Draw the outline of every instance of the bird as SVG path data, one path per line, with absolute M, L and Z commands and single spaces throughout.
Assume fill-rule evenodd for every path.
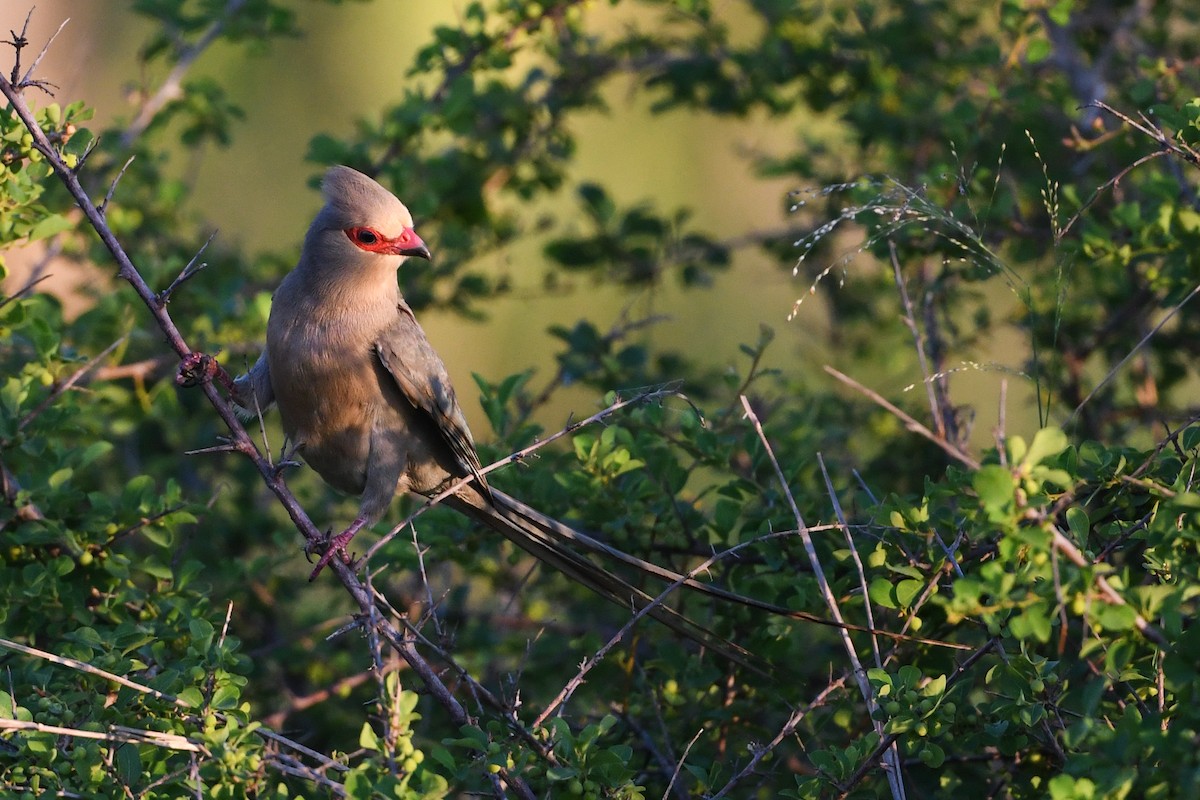
M 232 382 L 234 402 L 249 414 L 277 407 L 284 432 L 296 453 L 334 489 L 360 498 L 359 512 L 347 528 L 332 537 L 309 578 L 315 578 L 333 557 L 348 558 L 347 545 L 364 528 L 379 520 L 397 494 L 407 492 L 432 497 L 465 478 L 471 479 L 442 502 L 493 530 L 575 581 L 629 610 L 652 605 L 653 596 L 588 557 L 585 552 L 606 555 L 665 582 L 679 582 L 719 596 L 740 597 L 628 554 L 556 520 L 489 485 L 484 477 L 474 441 L 446 368 L 401 293 L 396 274 L 412 259 L 431 260 L 431 251 L 415 230 L 409 209 L 389 191 L 364 173 L 339 164 L 327 170 L 321 185 L 324 203 L 307 230 L 299 260 L 274 291 L 264 350 L 250 369 Z M 655 603 L 648 613 L 677 632 L 744 664 L 747 652 L 667 606 Z
M 309 578 L 314 580 L 332 558 L 349 560 L 348 545 L 359 532 L 381 518 L 397 494 L 408 492 L 431 498 L 455 488 L 442 502 L 499 534 L 564 575 L 627 610 L 641 610 L 679 634 L 741 664 L 762 671 L 760 661 L 745 648 L 699 624 L 589 556 L 613 560 L 654 579 L 778 615 L 856 631 L 871 630 L 757 600 L 687 576 L 625 552 L 542 513 L 494 487 L 485 478 L 473 438 L 445 366 L 400 291 L 397 275 L 412 259 L 431 260 L 431 251 L 415 230 L 410 211 L 398 198 L 368 175 L 339 164 L 328 169 L 321 184 L 324 203 L 307 230 L 299 259 L 274 292 L 263 352 L 248 371 L 234 380 L 216 366 L 235 404 L 250 417 L 277 406 L 285 435 L 297 454 L 333 488 L 360 498 L 358 515 L 344 530 L 332 536 Z M 190 386 L 202 353 L 185 358 L 177 380 Z M 897 639 L 917 638 L 874 630 Z

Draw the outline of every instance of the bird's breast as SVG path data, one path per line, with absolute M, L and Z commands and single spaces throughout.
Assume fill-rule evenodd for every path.
M 268 354 L 272 384 L 285 433 L 293 443 L 301 445 L 304 459 L 327 482 L 342 491 L 358 495 L 363 491 L 370 452 L 370 434 L 376 416 L 385 399 L 375 371 L 373 345 L 363 337 L 342 337 L 336 329 L 304 321 L 300 324 L 276 326 L 268 331 Z

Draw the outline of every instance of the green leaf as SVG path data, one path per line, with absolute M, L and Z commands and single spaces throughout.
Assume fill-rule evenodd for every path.
M 1130 606 L 1101 602 L 1097 602 L 1092 605 L 1092 616 L 1096 623 L 1106 631 L 1112 632 L 1130 630 L 1136 625 L 1136 611 Z
M 872 602 L 882 607 L 894 609 L 898 607 L 893 591 L 893 584 L 885 578 L 877 577 L 872 580 L 868 588 L 868 594 Z
M 1090 533 L 1090 522 L 1087 513 L 1081 508 L 1077 506 L 1073 506 L 1067 509 L 1066 516 L 1068 527 L 1075 537 L 1076 541 L 1085 541 Z
M 921 593 L 925 587 L 924 582 L 908 579 L 899 582 L 896 586 L 896 597 L 900 608 L 905 609 L 910 608 L 913 602 Z
M 137 746 L 129 743 L 119 745 L 114 754 L 114 767 L 117 775 L 123 784 L 127 786 L 137 786 L 142 776 L 142 763 Z
M 73 227 L 74 223 L 65 216 L 56 214 L 42 218 L 30 231 L 27 238 L 31 241 L 35 241 L 52 236 L 70 229 Z
M 1061 452 L 1068 446 L 1068 440 L 1065 433 L 1061 429 L 1055 428 L 1043 428 L 1036 433 L 1030 446 L 1021 463 L 1023 467 L 1032 467 Z
M 546 769 L 546 777 L 552 781 L 562 781 L 574 778 L 579 775 L 579 771 L 575 768 L 567 766 L 552 766 Z
M 364 749 L 373 751 L 377 751 L 380 749 L 377 735 L 371 727 L 370 722 L 364 722 L 360 731 L 359 740 L 359 746 Z
M 214 693 L 212 701 L 212 706 L 219 710 L 230 710 L 236 708 L 240 699 L 240 691 L 237 687 L 230 684 L 226 684 L 219 687 Z
M 1012 505 L 1015 482 L 1012 473 L 1005 467 L 998 465 L 984 465 L 972 476 L 972 484 L 985 510 L 992 514 L 997 514 L 1006 510 Z

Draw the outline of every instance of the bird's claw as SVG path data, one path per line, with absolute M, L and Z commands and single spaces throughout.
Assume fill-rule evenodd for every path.
M 178 386 L 188 388 L 212 381 L 219 373 L 221 367 L 213 357 L 201 352 L 190 352 L 181 359 L 175 379 Z
M 315 580 L 331 560 L 336 556 L 340 554 L 344 563 L 351 563 L 352 559 L 345 547 L 357 532 L 353 530 L 347 530 L 329 539 L 326 549 L 309 576 L 310 581 Z M 309 543 L 305 549 L 306 555 L 310 556 L 317 551 L 318 544 Z
M 181 360 L 176 375 L 176 382 L 179 387 L 188 388 L 212 382 L 218 380 L 236 400 L 236 392 L 233 380 L 222 366 L 218 363 L 214 357 L 201 352 L 193 351 L 184 356 Z

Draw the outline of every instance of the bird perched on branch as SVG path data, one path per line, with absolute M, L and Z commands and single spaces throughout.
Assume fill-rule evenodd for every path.
M 395 273 L 411 259 L 430 259 L 430 251 L 413 227 L 413 219 L 404 204 L 370 177 L 342 165 L 329 169 L 322 184 L 325 203 L 308 229 L 299 261 L 276 290 L 268 323 L 266 348 L 248 373 L 234 381 L 234 401 L 249 412 L 277 405 L 285 433 L 308 464 L 333 488 L 362 498 L 359 513 L 346 529 L 332 537 L 312 574 L 313 579 L 332 558 L 343 556 L 355 534 L 381 517 L 398 491 L 433 496 L 466 477 L 473 478 L 443 502 L 498 532 L 529 553 L 623 608 L 642 608 L 654 598 L 580 552 L 599 552 L 667 582 L 683 579 L 678 574 L 622 552 L 578 532 L 487 485 L 470 431 L 445 368 L 400 292 Z M 649 613 L 680 633 L 741 661 L 746 652 L 665 606 L 657 605 Z M 740 597 L 689 579 L 685 583 L 718 596 Z
M 405 491 L 431 497 L 461 483 L 443 502 L 495 531 L 540 560 L 625 609 L 641 609 L 679 633 L 746 665 L 756 661 L 746 650 L 699 625 L 590 558 L 585 552 L 620 562 L 665 583 L 677 583 L 713 596 L 786 616 L 854 630 L 864 629 L 757 601 L 693 579 L 625 553 L 565 525 L 488 485 L 464 416 L 444 366 L 400 292 L 395 273 L 413 258 L 430 259 L 430 251 L 415 230 L 408 208 L 373 179 L 348 167 L 336 166 L 327 171 L 322 186 L 325 203 L 308 229 L 299 261 L 276 291 L 268 324 L 266 348 L 249 372 L 232 382 L 220 372 L 236 403 L 251 413 L 277 405 L 285 433 L 309 465 L 332 487 L 361 498 L 359 513 L 346 529 L 331 538 L 311 577 L 335 557 L 347 558 L 347 545 L 360 530 L 380 519 L 396 493 Z M 212 379 L 213 360 L 195 353 L 181 366 L 180 383 L 194 383 L 199 359 L 206 359 L 200 380 Z

